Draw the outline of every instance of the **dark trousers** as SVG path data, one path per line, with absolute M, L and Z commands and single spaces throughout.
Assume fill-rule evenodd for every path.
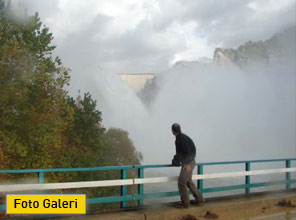
M 189 188 L 193 195 L 197 203 L 203 201 L 203 198 L 201 194 L 195 185 L 192 180 L 192 173 L 195 166 L 195 161 L 193 161 L 189 164 L 191 168 L 191 171 L 187 172 L 184 168 L 184 165 L 182 166 L 180 174 L 178 180 L 178 187 L 181 199 L 182 202 L 184 206 L 189 206 L 190 204 L 189 196 L 188 194 L 187 187 Z

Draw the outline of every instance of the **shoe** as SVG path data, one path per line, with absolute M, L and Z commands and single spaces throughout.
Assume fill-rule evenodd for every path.
M 189 205 L 187 206 L 183 204 L 178 204 L 174 206 L 176 207 L 174 208 L 183 209 L 188 209 L 189 207 Z
M 201 206 L 205 203 L 205 199 L 200 199 L 198 200 L 193 202 L 192 204 L 196 206 Z
M 204 203 L 205 201 L 205 199 L 201 196 L 197 196 L 199 197 L 194 197 L 195 199 L 195 203 Z

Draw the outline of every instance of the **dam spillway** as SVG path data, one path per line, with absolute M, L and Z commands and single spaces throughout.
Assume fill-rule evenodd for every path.
M 153 79 L 155 77 L 155 73 L 120 73 L 119 75 L 122 80 L 127 83 L 128 86 L 136 93 L 138 93 L 145 87 L 146 83 Z

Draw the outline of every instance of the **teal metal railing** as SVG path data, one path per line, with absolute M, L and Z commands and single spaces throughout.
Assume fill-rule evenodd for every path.
M 44 183 L 44 177 L 46 173 L 63 172 L 81 172 L 86 171 L 88 172 L 118 170 L 121 174 L 121 179 L 127 179 L 128 170 L 138 170 L 138 178 L 144 178 L 144 171 L 148 169 L 163 168 L 173 167 L 167 164 L 168 165 L 141 165 L 119 166 L 102 167 L 80 168 L 66 168 L 44 169 L 31 169 L 9 170 L 0 170 L 0 174 L 9 174 L 32 173 L 37 173 L 39 177 L 39 183 Z M 121 186 L 121 192 L 119 196 L 114 196 L 95 198 L 87 198 L 87 204 L 92 204 L 107 203 L 120 202 L 120 207 L 123 208 L 127 206 L 127 202 L 137 200 L 139 206 L 144 205 L 144 199 L 151 198 L 155 198 L 175 196 L 179 195 L 179 191 L 167 192 L 157 192 L 144 194 L 144 184 L 139 184 L 137 194 L 133 195 L 127 195 L 127 186 Z M 244 189 L 246 194 L 251 193 L 251 188 L 278 185 L 285 185 L 285 189 L 293 189 L 292 184 L 296 183 L 296 179 L 291 179 L 291 173 L 287 172 L 284 180 L 255 183 L 251 183 L 251 176 L 245 176 L 245 184 L 218 187 L 204 188 L 204 180 L 198 180 L 197 184 L 201 193 L 210 193 L 222 191 Z M 262 163 L 283 162 L 285 168 L 292 168 L 292 161 L 296 161 L 296 158 L 289 158 L 287 159 L 256 160 L 240 161 L 219 162 L 201 163 L 197 163 L 197 174 L 204 174 L 204 167 L 211 166 L 216 166 L 238 164 L 244 164 L 245 168 L 245 171 L 251 171 L 251 165 L 254 164 Z M 0 203 L 0 210 L 5 210 L 5 205 Z

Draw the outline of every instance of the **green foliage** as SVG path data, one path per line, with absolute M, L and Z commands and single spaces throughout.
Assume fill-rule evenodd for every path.
M 128 136 L 128 132 L 121 129 L 115 128 L 110 128 L 106 133 L 104 137 L 103 156 L 103 158 L 99 158 L 100 161 L 105 161 L 111 163 L 110 165 L 116 166 L 123 165 L 135 165 L 139 164 L 142 159 L 142 154 L 136 151 L 134 144 Z
M 48 32 L 48 29 L 42 26 L 37 14 L 33 16 L 24 18 L 22 22 L 17 21 L 14 17 L 13 11 L 5 9 L 0 12 L 0 83 L 1 81 L 0 92 L 0 168 L 42 168 L 55 167 L 58 161 L 57 153 L 68 143 L 64 135 L 72 120 L 73 109 L 68 105 L 67 98 L 67 92 L 62 88 L 69 83 L 69 77 L 68 70 L 62 66 L 59 57 L 55 58 L 51 55 L 54 48 L 51 44 L 52 34 Z
M 33 16 L 25 16 L 20 20 L 9 7 L 5 6 L 4 1 L 0 1 L 0 169 L 50 168 L 63 167 L 89 167 L 134 164 L 140 164 L 142 156 L 135 148 L 126 131 L 119 129 L 112 128 L 107 131 L 102 126 L 102 113 L 97 109 L 96 102 L 88 92 L 81 99 L 80 94 L 76 99 L 69 97 L 64 87 L 69 84 L 69 70 L 63 66 L 59 58 L 52 55 L 55 48 L 51 43 L 53 37 L 47 28 L 42 25 L 37 13 Z M 79 172 L 46 174 L 45 178 L 48 182 L 71 181 L 85 181 L 109 179 L 120 179 L 120 171 L 109 171 L 107 172 Z M 85 193 L 90 197 L 97 196 L 118 195 L 120 187 L 110 188 L 101 189 L 81 189 L 76 192 Z M 13 176 L 1 176 L 0 181 L 5 181 Z M 130 172 L 128 176 L 135 176 L 135 172 Z
M 83 99 L 79 96 L 75 99 L 71 98 L 67 99 L 74 110 L 74 121 L 73 126 L 68 130 L 69 145 L 66 151 L 61 156 L 71 161 L 71 167 L 86 167 L 116 166 L 134 164 L 139 164 L 142 159 L 141 153 L 137 152 L 133 143 L 128 136 L 128 132 L 115 128 L 111 128 L 106 132 L 101 123 L 101 112 L 96 109 L 96 101 L 94 101 L 89 93 L 85 93 Z M 52 176 L 53 179 L 60 180 L 74 181 L 88 181 L 97 180 L 120 179 L 120 171 L 102 171 L 98 172 L 79 172 L 68 174 L 67 178 L 63 173 L 62 176 Z M 112 196 L 119 195 L 120 191 L 120 187 L 106 187 L 108 188 L 84 189 L 80 189 L 74 192 L 79 193 L 86 193 L 89 198 L 93 197 Z M 134 187 L 128 187 L 128 193 L 133 194 L 137 189 Z M 135 171 L 129 171 L 128 175 L 129 179 L 136 176 Z M 117 206 L 119 204 L 113 204 L 113 205 Z
M 101 125 L 102 120 L 100 111 L 96 109 L 96 101 L 94 101 L 89 93 L 85 93 L 83 99 L 81 100 L 80 96 L 75 100 L 69 97 L 68 100 L 69 104 L 74 110 L 74 119 L 73 126 L 68 130 L 67 135 L 69 140 L 68 145 L 68 149 L 66 153 L 71 161 L 70 167 L 78 167 L 97 166 L 96 161 L 97 157 L 101 155 L 103 134 L 105 130 Z

